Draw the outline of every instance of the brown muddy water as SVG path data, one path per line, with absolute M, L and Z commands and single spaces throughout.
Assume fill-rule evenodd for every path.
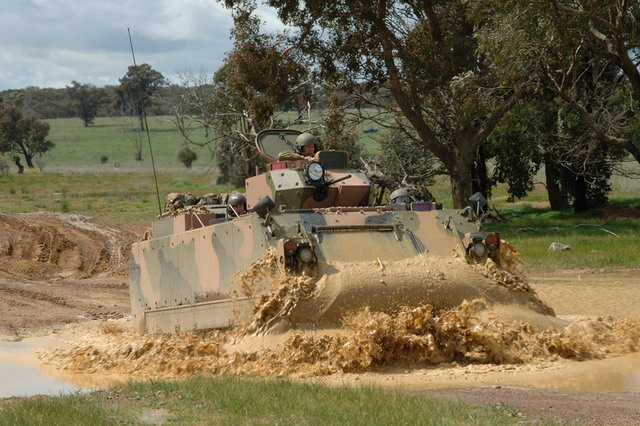
M 49 348 L 71 347 L 58 339 L 47 336 L 43 337 L 26 338 L 20 341 L 0 341 L 0 394 L 0 398 L 39 395 L 37 394 L 54 395 L 72 393 L 102 386 L 109 382 L 105 382 L 98 378 L 80 374 L 69 374 L 58 370 L 50 366 L 44 365 L 38 361 L 37 351 Z
M 62 332 L 56 335 L 0 344 L 0 396 L 51 394 L 104 387 L 126 379 L 177 378 L 200 373 L 271 377 L 288 377 L 333 385 L 360 385 L 417 390 L 444 387 L 495 385 L 518 385 L 554 389 L 593 392 L 603 391 L 640 392 L 640 355 L 637 344 L 640 331 L 640 318 L 633 320 L 595 319 L 581 320 L 576 332 L 549 332 L 537 333 L 518 327 L 482 325 L 474 321 L 464 326 L 464 315 L 460 314 L 452 323 L 442 324 L 430 334 L 435 337 L 444 329 L 448 335 L 437 337 L 439 350 L 429 346 L 432 337 L 423 338 L 412 329 L 402 328 L 409 322 L 416 325 L 416 311 L 412 309 L 413 317 L 387 318 L 365 311 L 351 318 L 347 329 L 312 333 L 293 331 L 274 336 L 239 336 L 228 333 L 186 333 L 150 336 L 138 336 L 121 321 L 83 332 L 76 328 L 69 336 Z M 519 343 L 512 340 L 514 333 L 518 334 Z
M 313 380 L 320 383 L 339 385 L 369 385 L 387 388 L 396 388 L 412 390 L 467 386 L 504 385 L 527 386 L 549 389 L 589 392 L 640 392 L 640 354 L 636 353 L 618 358 L 583 362 L 571 362 L 555 365 L 544 364 L 520 368 L 466 369 L 454 366 L 444 366 L 437 370 L 419 369 L 379 372 L 367 374 L 351 374 L 322 377 Z M 26 339 L 21 345 L 0 343 L 0 375 L 4 378 L 0 383 L 0 398 L 39 395 L 56 395 L 103 388 L 130 379 L 126 376 L 103 374 L 80 374 L 61 371 L 49 366 L 43 366 L 37 360 L 36 351 L 49 343 L 46 338 Z
M 455 362 L 426 367 L 412 366 L 380 368 L 368 371 L 315 376 L 307 379 L 322 383 L 338 385 L 370 385 L 388 388 L 417 389 L 430 389 L 442 387 L 493 385 L 517 385 L 564 390 L 594 392 L 607 391 L 628 392 L 640 392 L 640 353 L 634 353 L 618 357 L 578 362 L 565 360 L 502 365 L 462 365 Z M 57 336 L 27 338 L 19 342 L 0 342 L 0 397 L 25 396 L 40 394 L 54 395 L 106 387 L 116 382 L 130 379 L 130 375 L 114 374 L 96 369 L 86 374 L 71 370 L 61 370 L 38 361 L 37 353 L 52 348 L 67 350 L 72 347 Z M 145 380 L 145 374 L 134 374 L 134 379 Z M 243 351 L 248 348 L 235 344 Z M 249 343 L 249 347 L 256 347 L 255 343 Z M 265 346 L 272 346 L 272 341 Z
M 162 335 L 138 336 L 124 320 L 102 322 L 95 326 L 75 326 L 47 337 L 29 338 L 16 342 L 0 341 L 0 396 L 51 394 L 108 386 L 115 381 L 128 379 L 177 378 L 197 374 L 230 374 L 246 376 L 285 377 L 335 385 L 367 385 L 417 390 L 445 387 L 496 385 L 518 385 L 587 392 L 609 391 L 640 392 L 640 284 L 635 276 L 621 281 L 590 282 L 569 276 L 566 281 L 539 281 L 531 293 L 555 309 L 557 316 L 572 323 L 568 328 L 542 331 L 525 323 L 504 323 L 487 314 L 486 301 L 470 301 L 445 310 L 427 306 L 398 308 L 392 313 L 373 312 L 366 308 L 347 316 L 340 330 L 307 331 L 291 330 L 275 335 L 267 334 L 254 319 L 249 329 L 226 332 L 188 332 Z M 269 306 L 276 306 L 283 301 L 266 300 Z

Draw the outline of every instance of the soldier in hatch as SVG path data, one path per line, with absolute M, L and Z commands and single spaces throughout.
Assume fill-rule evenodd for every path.
M 399 188 L 392 192 L 390 196 L 390 204 L 409 204 L 415 201 L 414 199 L 407 190 L 403 188 Z
M 278 160 L 281 161 L 300 160 L 305 159 L 309 161 L 313 159 L 319 148 L 316 137 L 310 133 L 301 133 L 296 140 L 296 152 L 284 151 L 278 154 Z
M 229 197 L 228 202 L 229 209 L 228 207 L 230 218 L 238 217 L 246 213 L 246 197 L 242 194 L 237 192 L 233 192 Z

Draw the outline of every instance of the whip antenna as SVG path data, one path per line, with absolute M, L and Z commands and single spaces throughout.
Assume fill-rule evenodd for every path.
M 158 206 L 159 210 L 159 214 L 162 215 L 162 209 L 161 204 L 157 177 L 150 135 L 149 128 L 145 111 L 141 88 L 141 82 L 139 77 L 138 72 L 134 51 L 132 40 L 129 27 L 127 28 L 133 61 L 135 76 L 137 83 L 137 88 L 141 111 L 146 132 L 149 148 L 155 184 Z

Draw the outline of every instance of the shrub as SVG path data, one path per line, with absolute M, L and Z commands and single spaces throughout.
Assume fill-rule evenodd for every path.
M 192 164 L 197 158 L 197 154 L 193 151 L 187 146 L 184 146 L 178 150 L 176 155 L 178 160 L 184 164 L 186 168 L 191 168 Z

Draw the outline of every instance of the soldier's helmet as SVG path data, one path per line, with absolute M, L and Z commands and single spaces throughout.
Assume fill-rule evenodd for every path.
M 407 190 L 403 188 L 399 188 L 391 193 L 390 198 L 390 204 L 408 204 L 415 200 L 413 198 Z
M 318 145 L 316 137 L 310 133 L 301 133 L 296 139 L 296 152 L 301 153 L 304 146 L 309 145 L 314 145 L 316 153 L 318 150 Z
M 237 192 L 233 192 L 229 197 L 228 200 L 228 204 L 232 206 L 238 205 L 241 204 L 246 204 L 246 197 L 242 194 Z

